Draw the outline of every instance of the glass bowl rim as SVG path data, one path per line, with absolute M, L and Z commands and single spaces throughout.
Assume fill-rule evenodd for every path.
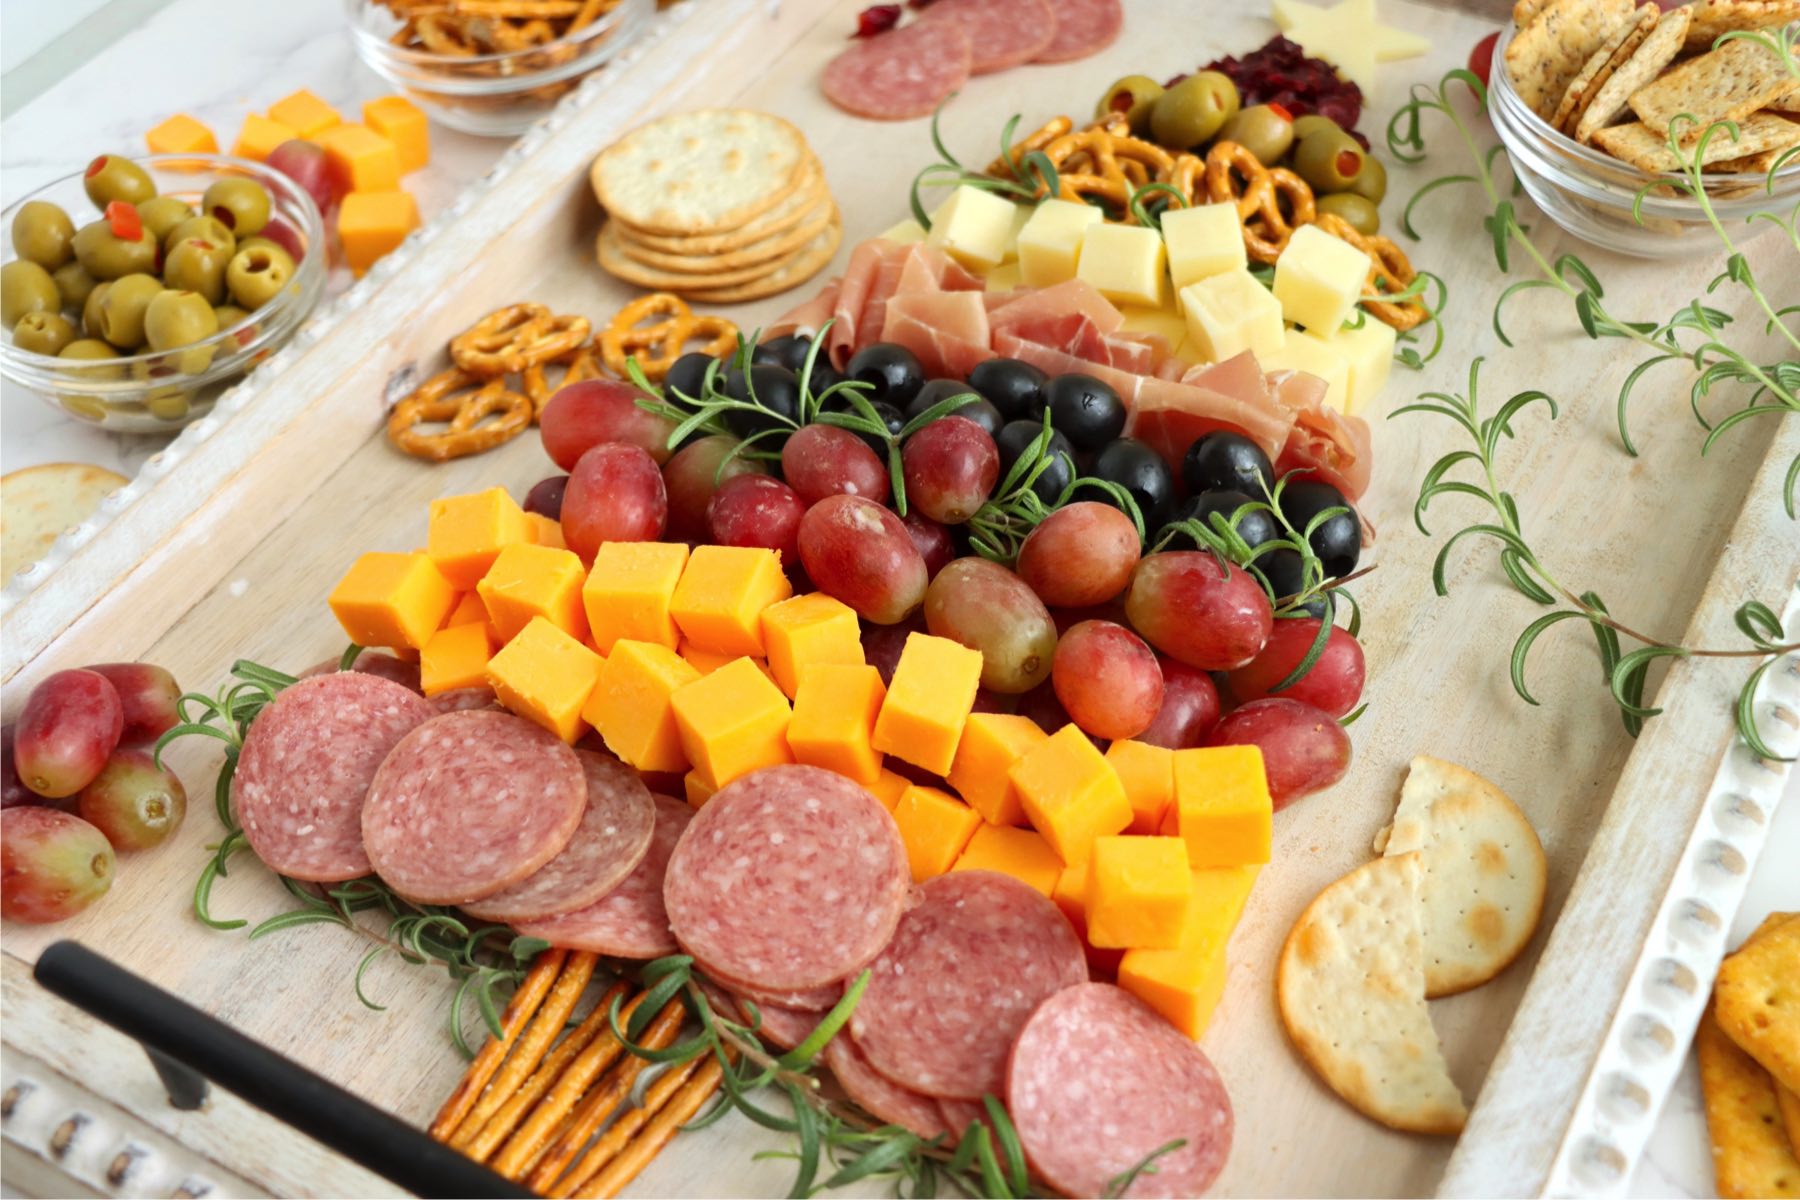
M 427 68 L 443 68 L 482 65 L 501 65 L 565 46 L 589 49 L 588 44 L 614 31 L 642 5 L 630 0 L 623 0 L 574 35 L 565 35 L 548 42 L 515 50 L 476 55 L 460 56 L 398 46 L 364 26 L 362 14 L 373 9 L 386 9 L 378 0 L 344 0 L 344 7 L 350 19 L 351 33 L 357 44 L 370 50 L 388 65 Z M 529 86 L 540 86 L 548 81 L 537 77 L 568 67 L 570 63 L 560 63 L 530 70 L 522 74 L 500 77 L 496 82 L 530 81 Z M 581 61 L 578 54 L 571 62 Z

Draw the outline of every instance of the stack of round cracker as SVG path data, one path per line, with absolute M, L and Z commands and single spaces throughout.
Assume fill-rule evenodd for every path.
M 629 283 L 715 305 L 749 301 L 791 289 L 828 265 L 842 238 L 841 222 L 819 162 L 798 129 L 783 119 L 755 111 L 715 109 L 674 114 L 637 128 L 598 156 L 591 169 L 591 184 L 608 217 L 597 242 L 600 267 Z

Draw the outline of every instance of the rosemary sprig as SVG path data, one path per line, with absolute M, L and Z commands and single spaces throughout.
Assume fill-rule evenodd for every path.
M 1014 157 L 1012 139 L 1022 118 L 1015 113 L 1002 128 L 1000 161 L 1009 174 L 1006 178 L 989 175 L 984 169 L 967 167 L 944 145 L 939 128 L 940 107 L 930 122 L 930 139 L 940 160 L 923 167 L 910 186 L 909 203 L 914 219 L 929 232 L 932 222 L 921 196 L 922 188 L 952 188 L 965 185 L 996 193 L 1018 202 L 1031 203 L 1044 196 L 1057 196 L 1060 191 L 1060 180 L 1056 167 L 1040 149 Z

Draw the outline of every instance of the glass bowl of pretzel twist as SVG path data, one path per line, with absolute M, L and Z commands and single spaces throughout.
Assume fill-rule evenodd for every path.
M 451 128 L 481 136 L 514 136 L 525 131 L 591 72 L 601 67 L 639 34 L 656 8 L 655 0 L 344 0 L 357 52 L 365 64 L 424 109 L 431 118 Z

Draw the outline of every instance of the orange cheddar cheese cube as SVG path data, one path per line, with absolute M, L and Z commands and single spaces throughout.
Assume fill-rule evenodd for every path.
M 361 646 L 421 648 L 440 627 L 456 603 L 456 590 L 425 554 L 372 552 L 361 555 L 332 591 L 328 603 L 351 641 Z
M 677 689 L 670 697 L 685 756 L 712 786 L 721 787 L 749 771 L 794 761 L 785 738 L 791 716 L 789 702 L 772 680 L 748 658 L 740 658 Z
M 1180 945 L 1194 884 L 1184 843 L 1180 838 L 1155 836 L 1102 836 L 1095 839 L 1088 867 L 1087 938 L 1093 946 L 1108 948 L 1174 948 Z
M 598 549 L 581 594 L 594 644 L 605 654 L 618 639 L 629 639 L 678 648 L 679 632 L 669 611 L 672 598 L 689 559 L 689 547 L 682 543 L 606 542 Z
M 399 188 L 401 174 L 398 154 L 392 142 L 361 124 L 339 124 L 318 134 L 314 139 L 325 151 L 328 159 L 341 177 L 348 180 L 350 192 L 375 193 L 392 192 Z
M 503 704 L 517 715 L 530 719 L 572 744 L 585 728 L 581 712 L 597 682 L 604 660 L 586 645 L 544 617 L 537 616 L 495 654 L 488 664 L 488 681 Z
M 1017 790 L 1025 815 L 1067 865 L 1085 860 L 1095 838 L 1118 834 L 1131 824 L 1132 810 L 1116 772 L 1082 731 L 1071 723 L 1025 753 L 1009 770 L 1009 778 Z
M 1181 942 L 1175 949 L 1134 948 L 1126 952 L 1118 967 L 1118 984 L 1143 1000 L 1191 1038 L 1198 1040 L 1207 1028 L 1225 984 L 1227 945 L 1260 866 L 1202 868 L 1193 872 L 1194 886 Z
M 276 147 L 299 136 L 292 128 L 260 114 L 250 114 L 245 117 L 239 133 L 231 151 L 232 155 L 263 162 Z
M 640 771 L 685 772 L 690 768 L 672 706 L 673 693 L 700 677 L 700 673 L 667 646 L 622 639 L 614 643 L 582 715 L 598 731 L 608 748 L 624 762 Z
M 454 689 L 486 685 L 488 665 L 498 645 L 485 619 L 477 622 L 449 625 L 433 634 L 420 651 L 421 688 L 427 697 Z
M 571 551 L 520 542 L 502 547 L 476 588 L 502 641 L 510 641 L 532 620 L 541 617 L 580 641 L 589 633 L 580 595 L 585 575 L 579 558 Z
M 966 720 L 953 763 L 945 779 L 989 824 L 1007 826 L 1024 824 L 1025 818 L 1017 790 L 1008 775 L 1013 764 L 1028 751 L 1049 737 L 1032 718 L 1010 714 L 971 713 Z
M 1052 897 L 1064 868 L 1060 860 L 1042 837 L 1034 831 L 992 824 L 983 820 L 951 870 L 990 870 L 1013 876 L 1048 897 Z
M 477 592 L 471 590 L 461 594 L 444 624 L 444 628 L 473 623 L 487 625 L 491 628 L 485 606 Z
M 1133 810 L 1133 818 L 1128 833 L 1152 835 L 1160 832 L 1164 815 L 1168 811 L 1174 795 L 1173 750 L 1128 739 L 1122 739 L 1112 743 L 1106 755 L 1118 776 Z
M 949 639 L 916 632 L 908 635 L 874 730 L 874 748 L 944 776 L 952 767 L 965 722 L 971 713 L 982 670 L 982 654 Z
M 974 810 L 943 790 L 912 784 L 901 795 L 892 813 L 907 853 L 913 879 L 915 883 L 943 874 L 951 868 L 983 822 Z
M 364 102 L 362 108 L 363 124 L 389 140 L 395 147 L 402 174 L 410 173 L 428 164 L 430 157 L 428 120 L 421 110 L 402 96 L 390 95 Z
M 441 497 L 430 502 L 426 551 L 442 573 L 460 590 L 474 589 L 505 546 L 534 541 L 528 516 L 503 488 L 495 487 L 476 493 Z
M 909 786 L 913 786 L 910 780 L 884 767 L 873 782 L 865 785 L 890 813 L 894 812 L 900 798 Z
M 678 653 L 699 671 L 703 675 L 710 673 L 742 656 L 734 656 L 700 649 L 692 644 L 684 641 L 678 646 Z
M 861 666 L 865 662 L 856 611 L 833 597 L 821 592 L 794 596 L 769 606 L 761 613 L 761 628 L 768 663 L 776 681 L 791 698 L 796 696 L 802 674 L 808 665 L 825 663 Z
M 346 261 L 357 277 L 361 277 L 376 261 L 399 246 L 420 223 L 416 201 L 409 193 L 398 190 L 353 192 L 345 196 L 339 207 L 338 230 Z
M 716 793 L 717 789 L 699 770 L 690 770 L 683 777 L 685 798 L 692 808 L 699 809 Z
M 787 738 L 796 762 L 822 767 L 846 776 L 866 786 L 874 783 L 882 773 L 882 755 L 871 747 L 872 730 L 886 692 L 878 670 L 872 666 L 819 663 L 805 667 L 794 702 Z
M 1270 861 L 1272 834 L 1272 805 L 1260 747 L 1248 745 L 1186 749 L 1174 753 L 1176 831 L 1187 844 L 1191 865 L 1196 867 L 1258 864 Z
M 560 522 L 542 513 L 525 513 L 532 540 L 537 544 L 562 549 L 567 548 Z
M 310 90 L 302 88 L 287 96 L 269 107 L 268 114 L 270 118 L 294 130 L 299 137 L 310 138 L 341 125 L 341 118 L 337 111 Z
M 766 653 L 760 618 L 764 609 L 792 595 L 792 586 L 781 568 L 778 552 L 760 547 L 695 546 L 672 596 L 670 612 L 685 639 L 704 651 L 761 657 Z
M 187 114 L 176 114 L 146 132 L 145 141 L 150 152 L 160 154 L 199 153 L 217 153 L 218 147 L 214 133 L 205 125 Z
M 1051 898 L 1085 940 L 1089 860 L 1063 867 L 1051 892 Z

